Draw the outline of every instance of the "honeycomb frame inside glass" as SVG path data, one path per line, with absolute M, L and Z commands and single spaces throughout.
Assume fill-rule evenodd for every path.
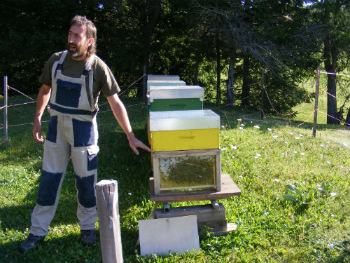
M 154 191 L 156 195 L 172 193 L 187 192 L 210 191 L 221 191 L 221 186 L 220 173 L 221 169 L 220 158 L 220 149 L 210 149 L 208 150 L 169 151 L 167 152 L 153 152 Z

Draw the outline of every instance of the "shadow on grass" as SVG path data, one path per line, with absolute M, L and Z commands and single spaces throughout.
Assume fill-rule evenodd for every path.
M 61 237 L 55 237 L 55 233 L 49 233 L 44 242 L 39 245 L 35 248 L 24 253 L 19 252 L 18 249 L 19 245 L 25 240 L 26 234 L 21 238 L 0 245 L 1 257 L 1 263 L 28 262 L 34 263 L 49 262 L 67 262 L 71 263 L 92 262 L 102 262 L 102 257 L 100 235 L 99 231 L 96 231 L 97 240 L 95 244 L 91 246 L 86 246 L 81 243 L 80 233 L 71 233 Z M 136 253 L 139 253 L 139 246 L 137 245 L 138 237 L 138 231 L 131 231 L 122 229 L 121 233 L 124 262 L 136 262 Z
M 100 248 L 99 233 L 97 230 L 98 241 L 93 246 L 87 247 L 82 244 L 80 240 L 80 233 L 67 235 L 59 238 L 55 237 L 53 233 L 49 233 L 44 242 L 37 247 L 24 253 L 18 251 L 19 246 L 24 239 L 13 241 L 0 245 L 1 257 L 1 263 L 20 262 L 29 262 L 33 263 L 48 262 L 68 262 L 72 263 L 77 262 L 102 262 L 102 257 Z

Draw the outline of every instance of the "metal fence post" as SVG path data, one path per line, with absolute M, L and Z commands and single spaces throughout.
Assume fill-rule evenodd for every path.
M 8 85 L 7 76 L 4 76 L 4 143 L 6 148 L 8 145 L 8 115 L 7 109 L 8 99 Z
M 314 116 L 313 131 L 313 137 L 317 136 L 316 135 L 317 123 L 317 118 L 318 104 L 319 92 L 320 74 L 320 67 L 317 68 L 316 86 L 315 101 L 314 112 Z

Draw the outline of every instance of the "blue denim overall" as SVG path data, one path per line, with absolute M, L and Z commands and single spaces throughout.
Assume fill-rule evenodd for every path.
M 44 153 L 42 165 L 42 170 L 37 198 L 37 204 L 33 211 L 31 219 L 31 234 L 41 236 L 48 234 L 48 229 L 56 211 L 62 184 L 66 171 L 69 157 L 71 157 L 75 174 L 78 204 L 77 213 L 81 230 L 86 230 L 95 229 L 95 223 L 97 219 L 95 188 L 97 177 L 97 154 L 99 150 L 97 143 L 98 139 L 98 135 L 96 119 L 96 113 L 93 101 L 92 91 L 93 79 L 93 70 L 90 68 L 94 58 L 94 55 L 89 58 L 86 64 L 85 69 L 80 78 L 74 78 L 66 76 L 62 74 L 62 66 L 68 51 L 64 51 L 59 61 L 55 62 L 52 68 L 52 82 L 50 102 L 50 120 L 49 127 L 44 146 Z M 86 88 L 86 78 L 88 78 L 89 89 Z

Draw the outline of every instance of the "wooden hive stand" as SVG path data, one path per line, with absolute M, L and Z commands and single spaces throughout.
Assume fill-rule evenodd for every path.
M 232 196 L 236 196 L 241 195 L 241 191 L 233 181 L 231 177 L 227 174 L 221 174 L 221 187 L 220 191 L 211 190 L 213 191 L 189 192 L 180 192 L 164 193 L 156 195 L 154 185 L 154 179 L 152 176 L 149 180 L 150 188 L 150 200 L 155 202 L 155 205 L 149 217 L 150 219 L 157 218 L 167 218 L 191 215 L 197 215 L 198 226 L 200 235 L 203 235 L 206 231 L 210 231 L 215 235 L 224 235 L 237 229 L 237 226 L 232 223 L 228 223 L 226 217 L 226 212 L 225 207 L 221 204 L 216 202 L 217 199 L 226 199 Z M 168 202 L 175 202 L 201 201 L 210 200 L 212 204 L 203 205 L 178 207 L 170 209 Z M 159 203 L 163 203 L 163 209 L 158 209 Z

